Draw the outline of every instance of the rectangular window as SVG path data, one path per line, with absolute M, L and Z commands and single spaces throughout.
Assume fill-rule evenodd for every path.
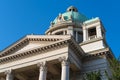
M 89 39 L 97 38 L 96 37 L 96 27 L 88 29 L 88 35 Z

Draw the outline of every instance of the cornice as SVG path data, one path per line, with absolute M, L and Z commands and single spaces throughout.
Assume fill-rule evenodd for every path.
M 46 33 L 53 31 L 57 29 L 66 28 L 68 26 L 73 26 L 75 24 L 71 22 L 69 23 L 61 23 L 55 24 L 55 25 L 50 27 L 50 29 L 49 29 L 44 33 L 48 34 Z
M 110 57 L 114 57 L 111 53 L 110 49 L 108 48 L 105 48 L 101 49 L 93 51 L 86 53 L 85 52 L 84 58 L 88 58 L 100 56 L 105 55 Z
M 0 57 L 2 57 L 6 55 L 11 53 L 13 51 L 25 44 L 28 43 L 30 42 L 28 41 L 58 41 L 63 39 L 61 38 L 52 38 L 54 37 L 50 38 L 48 36 L 44 37 L 34 37 L 35 36 L 33 35 L 28 35 L 23 38 L 14 43 L 10 46 L 4 50 L 0 53 Z M 33 36 L 33 38 L 31 37 L 32 36 Z
M 109 48 L 102 48 L 102 49 L 91 51 L 86 53 L 89 54 L 95 54 L 103 52 L 109 51 Z
M 102 40 L 103 40 L 103 37 L 98 37 L 100 38 L 96 38 L 89 40 L 85 41 L 81 43 L 80 42 L 80 46 L 84 45 L 95 42 Z
M 46 52 L 57 49 L 68 46 L 68 47 L 71 46 L 75 52 L 76 55 L 79 56 L 83 56 L 84 54 L 84 52 L 80 47 L 75 41 L 72 37 L 69 37 L 69 38 L 55 42 L 45 46 L 32 49 L 28 50 L 24 52 L 13 54 L 5 56 L 0 58 L 0 64 L 3 64 L 9 62 L 18 60 L 28 57 L 40 54 L 44 54 Z
M 80 47 L 78 43 L 77 45 L 77 42 L 72 38 L 70 39 L 72 40 L 69 45 L 69 46 L 74 52 L 78 57 L 82 58 L 83 57 L 85 53 L 81 47 Z
M 20 41 L 18 41 L 14 44 L 13 45 L 8 47 L 4 50 L 1 52 L 0 57 L 2 57 L 17 49 L 19 47 L 28 42 L 28 39 L 26 37 L 24 38 Z
M 85 26 L 93 24 L 99 22 L 101 22 L 99 18 L 97 17 L 86 21 L 83 23 Z
M 46 34 L 57 29 L 65 28 L 69 26 L 73 26 L 77 27 L 82 28 L 80 27 L 81 25 L 81 24 L 77 22 L 65 21 L 61 22 L 60 22 L 49 27 L 51 28 L 49 29 L 45 32 Z
M 70 41 L 70 39 L 66 39 L 68 40 L 63 40 L 55 43 L 53 44 L 48 45 L 43 47 L 38 48 L 29 50 L 21 53 L 13 54 L 3 57 L 0 58 L 0 64 L 3 64 L 7 62 L 13 61 L 24 58 L 30 56 L 44 53 L 50 51 L 50 50 L 55 48 L 56 49 L 60 48 L 61 47 L 67 46 L 68 45 L 68 41 Z

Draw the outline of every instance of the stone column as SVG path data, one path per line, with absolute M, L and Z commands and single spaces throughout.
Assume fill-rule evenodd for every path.
M 66 35 L 66 31 L 63 31 L 63 35 Z
M 83 29 L 83 41 L 86 41 L 87 39 L 87 31 L 85 27 Z
M 73 26 L 68 26 L 68 29 L 67 34 L 74 36 Z
M 76 42 L 78 42 L 78 31 L 76 31 Z
M 14 78 L 12 70 L 8 70 L 5 72 L 6 76 L 6 80 L 13 80 Z
M 61 76 L 61 80 L 69 80 L 69 62 L 65 59 L 60 59 L 62 68 Z
M 39 66 L 40 67 L 39 70 L 39 80 L 46 80 L 47 72 L 47 70 L 46 63 L 40 63 Z

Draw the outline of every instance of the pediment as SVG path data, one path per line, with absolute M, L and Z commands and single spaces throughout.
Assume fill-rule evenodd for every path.
M 42 47 L 49 44 L 53 43 L 55 42 L 42 41 L 30 41 L 29 43 L 23 46 L 21 46 L 21 48 L 13 53 L 19 53 L 24 52 L 31 49 L 36 48 Z
M 71 37 L 69 36 L 65 35 L 67 36 L 61 35 L 62 36 L 58 35 L 28 35 L 18 41 L 7 48 L 0 53 L 0 57 L 2 57 L 13 54 L 17 54 L 23 52 L 33 49 L 38 48 L 52 44 L 53 44 L 60 41 Z

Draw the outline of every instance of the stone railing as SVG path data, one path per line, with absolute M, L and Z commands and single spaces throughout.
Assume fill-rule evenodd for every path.
M 94 39 L 98 36 L 94 35 L 93 36 L 89 36 L 89 40 Z

